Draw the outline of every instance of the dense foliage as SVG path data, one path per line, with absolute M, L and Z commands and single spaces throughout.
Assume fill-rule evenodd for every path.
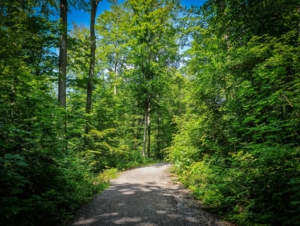
M 197 198 L 201 199 L 205 205 L 241 225 L 300 225 L 300 172 L 299 163 L 300 151 L 299 147 L 300 139 L 299 95 L 300 75 L 299 2 L 291 0 L 267 1 L 249 1 L 229 0 L 227 1 L 207 1 L 200 10 L 195 8 L 189 12 L 193 19 L 183 18 L 189 26 L 188 34 L 192 39 L 192 44 L 185 56 L 189 58 L 185 70 L 186 75 L 190 78 L 185 94 L 187 111 L 182 117 L 176 118 L 178 129 L 173 145 L 169 150 L 169 158 L 174 164 L 174 168 L 179 174 L 183 182 L 193 190 Z
M 142 5 L 140 1 L 129 1 L 120 6 L 113 5 L 111 12 L 106 12 L 96 21 L 97 49 L 95 49 L 94 63 L 91 64 L 91 43 L 94 39 L 88 28 L 74 23 L 66 35 L 66 17 L 59 19 L 60 11 L 67 11 L 76 7 L 90 12 L 88 1 L 60 1 L 42 0 L 11 1 L 5 0 L 0 2 L 0 69 L 0 97 L 1 101 L 0 118 L 0 225 L 53 225 L 66 224 L 71 217 L 74 210 L 106 186 L 108 178 L 115 175 L 115 168 L 121 169 L 134 167 L 152 161 L 143 157 L 142 152 L 143 148 L 144 106 L 144 94 L 151 91 L 151 105 L 152 125 L 147 127 L 148 141 L 152 140 L 154 144 L 148 146 L 148 157 L 163 158 L 160 150 L 170 145 L 174 128 L 171 124 L 175 103 L 169 103 L 169 99 L 176 100 L 177 82 L 182 80 L 178 74 L 172 73 L 177 70 L 167 64 L 176 62 L 177 44 L 173 36 L 175 32 L 171 20 L 175 16 L 171 2 Z M 156 38 L 157 46 L 152 50 L 152 37 L 145 35 L 147 47 L 136 34 L 151 31 L 153 36 L 160 28 L 162 36 Z M 159 27 L 151 27 L 147 20 L 148 16 L 152 22 L 159 13 L 161 18 Z M 149 54 L 154 54 L 146 67 L 147 75 L 141 73 L 142 63 L 147 61 Z M 169 97 L 167 90 L 174 88 L 173 94 Z M 86 97 L 87 89 L 94 94 Z M 119 22 L 114 21 L 115 15 L 119 16 Z M 166 43 L 170 43 L 163 50 L 161 46 Z M 142 76 L 148 76 L 146 82 Z M 164 17 L 169 10 L 169 17 Z M 90 1 L 95 5 L 98 1 Z M 143 25 L 138 23 L 144 19 Z M 136 55 L 137 48 L 141 52 Z M 139 15 L 138 10 L 144 10 Z M 167 49 L 171 44 L 173 49 Z M 91 66 L 94 72 L 91 76 Z M 152 7 L 150 12 L 147 7 Z
M 60 221 L 66 220 L 74 209 L 95 192 L 102 188 L 105 184 L 93 185 L 97 179 L 91 174 L 90 158 L 80 158 L 80 153 L 74 151 L 74 148 L 66 148 L 67 143 L 64 127 L 61 122 L 67 116 L 73 114 L 58 107 L 54 95 L 53 82 L 57 75 L 57 57 L 51 49 L 57 47 L 57 23 L 48 20 L 50 11 L 44 11 L 48 5 L 41 5 L 34 1 L 1 1 L 1 24 L 0 37 L 1 41 L 0 76 L 0 97 L 1 101 L 0 116 L 0 202 L 1 209 L 0 214 L 0 225 L 56 225 Z
M 0 205 L 0 225 L 65 225 L 71 220 L 72 214 L 82 203 L 107 186 L 108 179 L 116 174 L 117 169 L 131 168 L 150 161 L 167 157 L 174 165 L 174 170 L 185 185 L 189 187 L 207 208 L 240 225 L 300 225 L 300 183 L 299 148 L 300 118 L 299 114 L 300 64 L 300 8 L 297 0 L 209 0 L 200 8 L 183 9 L 177 0 L 128 0 L 121 4 L 111 1 L 111 9 L 97 16 L 94 27 L 88 28 L 57 16 L 75 8 L 90 12 L 92 21 L 97 9 L 98 0 L 74 0 L 70 1 L 38 0 L 11 1 L 1 0 L 0 5 Z M 69 25 L 66 34 L 66 21 Z

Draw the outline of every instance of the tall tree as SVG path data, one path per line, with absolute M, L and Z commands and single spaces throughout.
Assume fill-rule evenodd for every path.
M 59 106 L 66 108 L 66 85 L 67 65 L 67 19 L 68 5 L 67 0 L 60 0 L 60 35 L 59 56 L 59 69 L 58 90 L 58 100 Z
M 171 68 L 173 62 L 176 61 L 176 57 L 173 57 L 177 54 L 178 46 L 176 45 L 174 24 L 178 11 L 178 1 L 158 0 L 141 1 L 137 0 L 130 0 L 125 2 L 125 6 L 131 13 L 131 23 L 129 33 L 131 40 L 130 45 L 132 50 L 131 54 L 134 67 L 134 75 L 138 82 L 136 87 L 138 96 L 137 97 L 141 107 L 143 108 L 144 114 L 144 134 L 142 154 L 144 155 L 150 156 L 151 143 L 151 118 L 152 110 L 155 98 L 160 92 L 155 85 L 156 81 L 159 81 L 166 68 Z
M 100 37 L 99 41 L 100 45 L 97 49 L 100 51 L 101 67 L 106 68 L 103 72 L 103 89 L 107 89 L 104 95 L 108 98 L 101 100 L 106 102 L 108 106 L 114 102 L 113 110 L 116 114 L 114 120 L 109 123 L 106 121 L 105 125 L 109 124 L 117 130 L 120 137 L 127 137 L 125 142 L 133 151 L 140 151 L 142 155 L 147 156 L 153 155 L 161 156 L 158 149 L 162 149 L 166 147 L 170 144 L 173 130 L 172 117 L 171 112 L 176 108 L 173 104 L 169 97 L 174 95 L 176 100 L 176 93 L 177 91 L 175 83 L 176 78 L 175 74 L 178 61 L 178 51 L 177 38 L 176 19 L 178 11 L 178 5 L 169 1 L 127 1 L 119 6 L 115 5 L 108 11 L 101 15 L 98 22 L 97 31 Z M 113 91 L 109 88 L 112 84 Z M 109 95 L 113 96 L 108 100 Z M 103 115 L 102 119 L 108 116 Z M 170 104 L 166 102 L 171 101 Z
M 86 113 L 90 113 L 92 106 L 92 95 L 93 83 L 93 79 L 95 71 L 95 58 L 96 44 L 95 27 L 95 23 L 96 15 L 98 4 L 101 1 L 99 0 L 90 0 L 91 13 L 90 14 L 90 60 L 89 71 L 87 87 L 86 109 Z

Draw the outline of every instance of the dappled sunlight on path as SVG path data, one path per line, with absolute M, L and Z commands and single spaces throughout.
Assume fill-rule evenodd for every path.
M 169 164 L 155 164 L 157 165 L 139 168 L 122 173 L 121 176 L 113 181 L 111 187 L 96 197 L 92 202 L 81 209 L 79 216 L 75 221 L 73 225 L 80 226 L 84 225 L 89 226 L 126 225 L 147 226 L 170 225 L 186 225 L 190 226 L 203 225 L 224 225 L 209 215 L 200 217 L 181 203 L 176 193 L 179 186 L 172 184 L 168 170 Z

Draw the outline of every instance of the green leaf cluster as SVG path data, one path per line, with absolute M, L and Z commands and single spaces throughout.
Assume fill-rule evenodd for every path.
M 299 65 L 299 4 L 295 1 L 229 1 L 207 1 L 201 9 L 194 8 L 189 13 L 194 17 L 189 21 L 190 27 L 185 34 L 192 39 L 192 44 L 185 53 L 188 62 L 185 68 L 189 81 L 185 92 L 187 111 L 182 117 L 175 119 L 178 131 L 173 140 L 173 144 L 168 150 L 168 157 L 174 164 L 174 169 L 180 176 L 182 181 L 190 188 L 206 207 L 241 225 L 298 225 L 300 221 L 299 215 L 300 207 L 298 200 L 300 195 L 299 190 L 299 130 L 300 126 L 299 109 Z

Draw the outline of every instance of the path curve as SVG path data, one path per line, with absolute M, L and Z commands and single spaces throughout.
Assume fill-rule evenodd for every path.
M 72 225 L 77 226 L 114 226 L 118 225 L 135 226 L 187 226 L 210 225 L 217 226 L 230 225 L 229 223 L 223 222 L 217 219 L 213 216 L 201 210 L 194 200 L 187 199 L 187 191 L 183 189 L 181 185 L 172 183 L 169 171 L 169 164 L 165 163 L 160 163 L 123 172 L 117 179 L 113 180 L 111 186 L 100 194 L 90 203 L 82 207 Z

